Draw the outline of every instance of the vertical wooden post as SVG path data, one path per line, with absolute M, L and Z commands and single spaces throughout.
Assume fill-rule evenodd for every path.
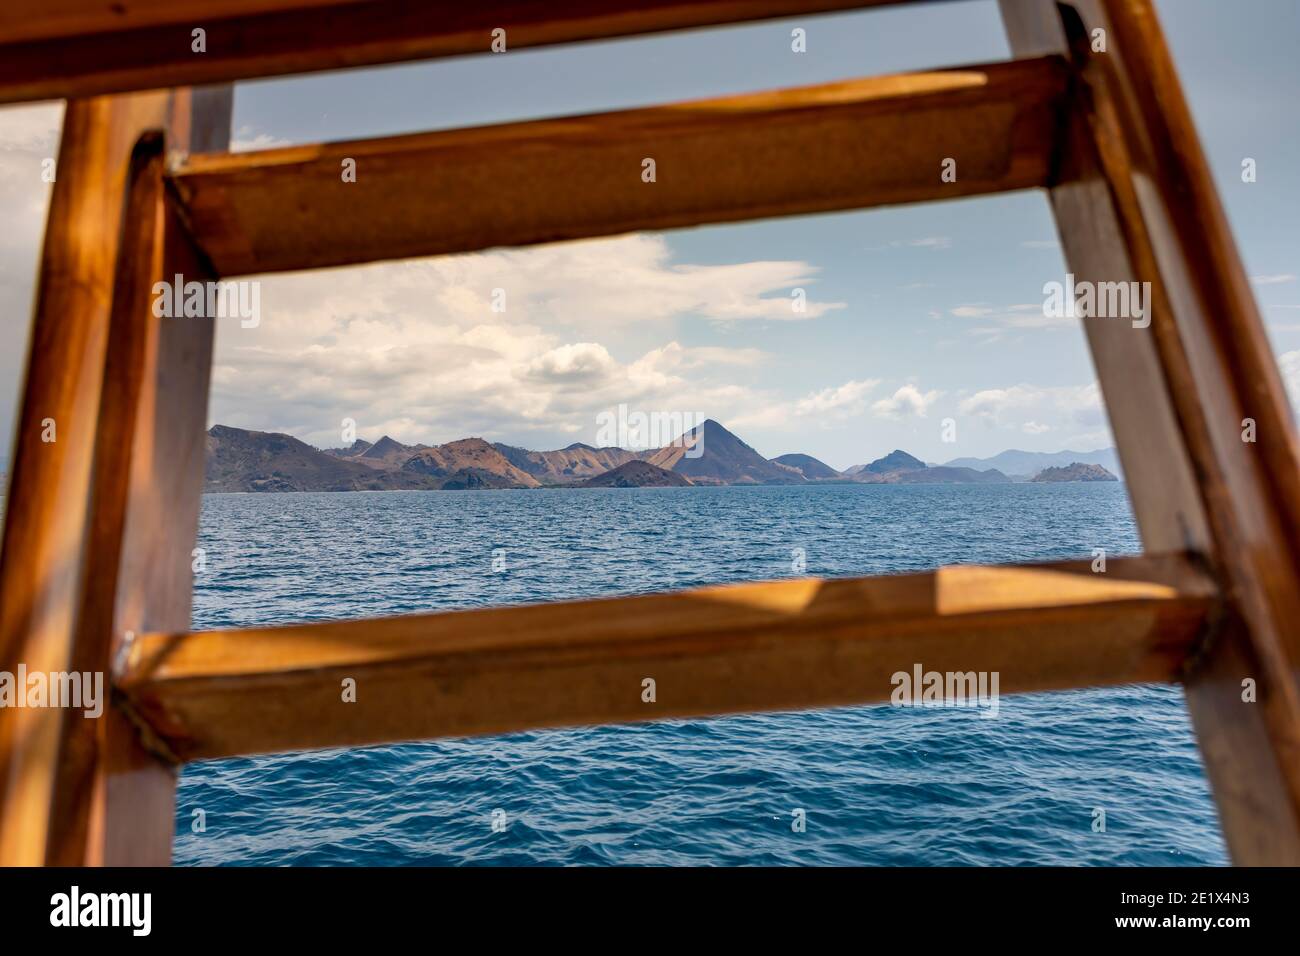
M 1187 697 L 1230 851 L 1238 864 L 1300 864 L 1300 451 L 1282 385 L 1150 0 L 1000 0 L 1007 29 L 1016 55 L 1069 54 L 1079 74 L 1052 201 L 1068 260 L 1080 281 L 1151 282 L 1150 328 L 1135 328 L 1121 318 L 1084 320 L 1147 550 L 1191 548 L 1207 555 L 1233 611 L 1187 665 Z M 1243 440 L 1247 418 L 1255 423 L 1253 441 Z
M 199 448 L 199 477 L 211 346 L 211 324 L 171 324 L 143 330 L 137 292 L 116 291 L 119 245 L 128 250 L 126 274 L 147 245 L 150 269 L 160 277 L 165 248 L 182 260 L 189 244 L 167 222 L 161 187 L 161 155 L 145 164 L 133 150 L 142 132 L 169 131 L 177 144 L 220 149 L 228 138 L 230 90 L 94 98 L 68 103 L 42 263 L 24 397 L 21 405 L 0 567 L 0 669 L 54 672 L 78 669 L 104 672 L 107 687 L 113 642 L 133 620 L 189 622 L 189 566 L 199 489 L 193 478 L 192 453 L 178 462 L 150 454 L 147 467 L 160 473 L 156 485 L 138 462 L 138 449 Z M 103 719 L 87 720 L 77 711 L 43 708 L 9 710 L 0 724 L 0 864 L 168 862 L 173 774 L 146 753 L 125 716 L 106 705 Z M 125 553 L 147 535 L 149 519 L 169 530 L 147 555 Z M 142 827 L 124 827 L 118 810 L 129 810 Z M 183 545 L 183 569 L 163 567 Z M 158 568 L 140 572 L 137 561 L 159 559 Z M 155 178 L 152 205 L 140 183 Z M 134 393 L 122 396 L 124 379 L 134 379 Z M 110 839 L 112 833 L 130 834 L 125 846 Z M 116 352 L 130 335 L 136 339 L 120 356 Z M 148 240 L 133 232 L 148 224 Z M 160 403 L 158 389 L 173 390 Z

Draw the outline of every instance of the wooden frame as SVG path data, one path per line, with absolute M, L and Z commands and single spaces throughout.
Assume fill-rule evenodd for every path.
M 117 681 L 127 703 L 178 761 L 327 746 L 511 731 L 554 726 L 867 703 L 890 699 L 891 676 L 920 662 L 939 672 L 997 671 L 1000 693 L 1173 680 L 1217 612 L 1217 587 L 1194 562 L 1178 555 L 1111 560 L 1105 574 L 1093 573 L 1089 561 L 1023 566 L 946 568 L 922 574 L 831 580 L 805 579 L 714 587 L 666 594 L 188 635 L 149 635 L 136 641 Z M 342 686 L 347 677 L 355 681 L 356 702 L 343 702 Z M 642 698 L 645 678 L 656 681 L 655 701 Z
M 1077 272 L 1111 281 L 1150 281 L 1153 305 L 1149 330 L 1093 319 L 1086 322 L 1147 550 L 1190 547 L 1209 556 L 1239 618 L 1189 662 L 1188 703 L 1214 788 L 1227 844 L 1238 861 L 1300 865 L 1300 447 L 1285 393 L 1150 0 L 1082 0 L 1060 11 L 1029 0 L 1002 0 L 1014 51 L 1024 55 L 1071 51 L 1080 77 L 1062 167 L 1051 196 L 1068 259 Z M 1107 53 L 1092 53 L 1090 41 L 1096 30 L 1106 31 Z M 1255 442 L 1242 440 L 1247 418 L 1255 423 Z M 1252 682 L 1258 698 L 1247 700 L 1246 681 Z
M 1049 58 L 869 79 L 612 113 L 247 153 L 189 156 L 173 174 L 186 216 L 211 262 L 224 277 L 461 252 L 628 232 L 974 195 L 1047 185 L 1068 75 L 1060 58 Z M 940 178 L 944 158 L 960 156 L 960 174 L 954 183 Z M 655 160 L 655 182 L 641 178 L 646 157 Z M 351 160 L 356 181 L 343 181 L 343 163 Z
M 128 630 L 187 626 L 190 612 L 190 564 L 201 486 L 212 329 L 211 322 L 162 323 L 151 315 L 151 281 L 174 268 L 193 273 L 204 269 L 164 201 L 162 139 L 202 149 L 222 148 L 228 138 L 231 90 L 219 89 L 72 101 L 67 109 L 43 257 L 25 388 L 19 414 L 0 565 L 0 669 L 109 671 L 115 645 Z M 140 748 L 137 731 L 114 709 L 105 722 L 54 709 L 18 709 L 0 720 L 0 864 L 158 862 L 170 853 L 174 769 L 160 764 Z M 53 421 L 55 441 L 41 441 L 46 421 Z
M 0 10 L 0 103 L 199 84 L 489 52 L 497 29 L 506 29 L 507 50 L 889 5 L 912 0 L 566 0 L 560 4 L 525 0 L 133 0 L 125 16 L 100 0 L 8 0 Z M 192 30 L 206 29 L 205 53 L 193 51 Z
M 109 718 L 93 723 L 50 710 L 13 711 L 0 726 L 0 863 L 167 862 L 175 766 L 190 758 L 659 716 L 844 704 L 888 697 L 888 674 L 920 659 L 957 670 L 1000 670 L 1008 691 L 1160 680 L 1182 680 L 1234 861 L 1300 864 L 1300 452 L 1286 398 L 1149 0 L 1000 0 L 1012 47 L 1026 61 L 591 117 L 237 156 L 194 156 L 166 168 L 167 142 L 199 152 L 225 148 L 230 92 L 147 94 L 70 102 L 46 244 L 0 564 L 0 668 L 111 670 L 117 695 Z M 591 602 L 232 632 L 187 634 L 211 336 L 208 322 L 162 323 L 146 308 L 152 281 L 177 271 L 200 277 L 325 266 L 580 236 L 1047 186 L 1071 269 L 1082 279 L 1151 282 L 1150 328 L 1104 319 L 1083 320 L 1114 426 L 1147 556 L 1114 562 L 1104 577 L 1078 565 L 965 569 L 854 581 L 767 583 Z M 701 4 L 624 0 L 537 5 L 500 2 L 412 33 L 336 32 L 351 17 L 408 4 L 317 0 L 142 0 L 129 24 L 96 20 L 87 0 L 44 6 L 23 0 L 0 16 L 0 100 L 434 56 L 480 49 L 486 18 L 498 16 L 521 46 L 872 4 L 710 0 Z M 170 53 L 132 65 L 109 54 L 43 69 L 37 54 L 75 51 L 113 31 L 125 49 L 201 11 L 244 31 L 308 10 L 312 26 L 278 65 L 266 58 L 283 34 L 246 32 L 244 51 L 186 64 Z M 449 196 L 469 191 L 467 224 L 454 234 L 428 229 L 402 211 L 403 196 L 417 186 L 431 193 L 420 215 L 439 215 Z M 529 200 L 514 179 L 528 161 L 553 177 L 580 173 L 589 192 Z M 853 167 L 863 136 L 905 136 L 904 163 Z M 668 129 L 674 175 L 642 190 L 638 160 Z M 798 162 L 779 145 L 792 129 L 831 138 L 838 148 Z M 949 192 L 927 165 L 950 149 L 973 175 Z M 725 181 L 738 141 L 770 162 Z M 360 157 L 358 183 L 340 185 L 338 163 Z M 512 200 L 503 218 L 485 196 L 487 184 Z M 661 681 L 652 709 L 639 696 L 643 677 Z M 342 678 L 357 679 L 358 704 L 341 703 Z M 37 440 L 46 418 L 58 422 L 58 442 Z M 327 228 L 332 215 L 353 216 L 345 232 Z

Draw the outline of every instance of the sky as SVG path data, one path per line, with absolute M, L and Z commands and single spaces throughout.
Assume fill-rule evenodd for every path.
M 715 417 L 766 456 L 803 451 L 842 469 L 902 448 L 930 462 L 1005 450 L 1090 450 L 1111 444 L 1102 398 L 1078 321 L 1043 317 L 1043 285 L 1067 272 L 1044 193 L 1029 192 L 869 211 L 800 217 L 261 278 L 260 324 L 219 321 L 210 422 L 293 434 L 322 448 L 343 444 L 342 423 L 349 418 L 362 438 L 434 443 L 473 435 L 539 449 L 597 440 L 601 413 L 613 408 Z M 1008 58 L 1009 50 L 992 0 L 921 5 L 242 84 L 235 89 L 235 149 L 356 138 L 619 108 Z M 1300 181 L 1300 56 L 1300 4 L 1292 0 L 1158 0 L 1158 8 L 1270 337 L 1293 396 L 1300 396 Z M 41 181 L 41 161 L 56 152 L 60 105 L 0 108 L 0 449 L 9 449 L 48 189 Z M 790 50 L 795 26 L 807 31 L 807 52 Z M 1257 163 L 1257 181 L 1240 181 L 1245 156 Z M 789 307 L 795 288 L 807 291 L 806 312 Z M 506 289 L 506 311 L 491 309 L 496 288 Z M 954 420 L 956 442 L 944 442 L 944 419 Z

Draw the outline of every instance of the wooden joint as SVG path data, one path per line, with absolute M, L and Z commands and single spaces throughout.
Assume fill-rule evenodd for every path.
M 184 762 L 175 752 L 164 737 L 159 734 L 151 723 L 142 717 L 132 703 L 131 698 L 114 686 L 111 692 L 110 703 L 126 720 L 134 732 L 135 742 L 140 750 L 155 758 L 163 765 L 174 768 L 180 767 Z

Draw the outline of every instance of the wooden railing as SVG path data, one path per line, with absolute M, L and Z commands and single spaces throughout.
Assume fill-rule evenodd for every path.
M 531 0 L 131 0 L 119 11 L 102 0 L 7 0 L 0 10 L 0 102 L 54 98 L 226 82 L 234 80 L 488 52 L 496 30 L 504 30 L 505 50 L 897 4 L 914 0 L 568 0 L 554 3 Z M 204 29 L 204 52 L 196 53 L 194 29 Z
M 228 156 L 229 90 L 203 90 L 70 100 L 47 233 L 0 560 L 0 669 L 99 670 L 112 674 L 116 703 L 99 722 L 35 708 L 0 715 L 0 863 L 166 862 L 170 852 L 176 767 L 195 758 L 572 724 L 887 700 L 891 675 L 917 663 L 947 671 L 998 671 L 1005 692 L 1151 681 L 1183 681 L 1232 857 L 1242 863 L 1300 863 L 1300 453 L 1285 395 L 1149 0 L 1001 0 L 1016 61 L 593 116 Z M 1148 556 L 1111 561 L 1104 574 L 1080 564 L 956 569 L 862 580 L 794 580 L 641 597 L 228 632 L 189 633 L 190 565 L 202 478 L 212 321 L 158 319 L 151 310 L 151 285 L 178 272 L 198 280 L 652 229 L 1025 189 L 1047 188 L 1071 269 L 1079 280 L 1151 282 L 1150 327 L 1105 318 L 1084 320 Z M 304 0 L 158 0 L 110 17 L 99 2 L 14 0 L 0 14 L 0 101 L 157 87 L 489 50 L 496 27 L 517 47 L 875 5 L 745 0 L 454 4 Z M 189 28 L 209 21 L 206 54 L 189 54 Z M 59 422 L 58 442 L 38 440 L 45 418 Z M 656 158 L 655 183 L 640 180 L 643 157 Z M 356 703 L 342 702 L 342 680 L 356 680 Z M 339 176 L 342 160 L 356 160 L 356 183 Z M 956 159 L 957 181 L 943 178 L 944 160 Z
M 952 567 L 921 574 L 833 580 L 804 579 L 725 586 L 654 595 L 184 635 L 148 635 L 134 642 L 116 683 L 129 707 L 146 722 L 176 761 L 338 745 L 500 732 L 555 726 L 868 703 L 891 699 L 897 673 L 911 674 L 917 662 L 936 672 L 997 672 L 1000 693 L 1175 680 L 1217 611 L 1214 581 L 1183 557 L 1111 559 L 1104 574 L 1093 572 L 1089 561 L 1030 566 Z M 344 703 L 344 680 L 355 681 L 356 701 Z
M 985 194 L 1047 185 L 1068 78 L 1063 60 L 1047 58 L 845 82 L 620 112 L 246 153 L 190 155 L 171 176 L 198 242 L 221 276 L 268 273 L 687 226 Z M 945 158 L 962 157 L 955 182 L 940 179 Z M 654 160 L 655 182 L 642 181 L 644 159 Z M 341 181 L 345 160 L 354 163 L 355 183 Z

